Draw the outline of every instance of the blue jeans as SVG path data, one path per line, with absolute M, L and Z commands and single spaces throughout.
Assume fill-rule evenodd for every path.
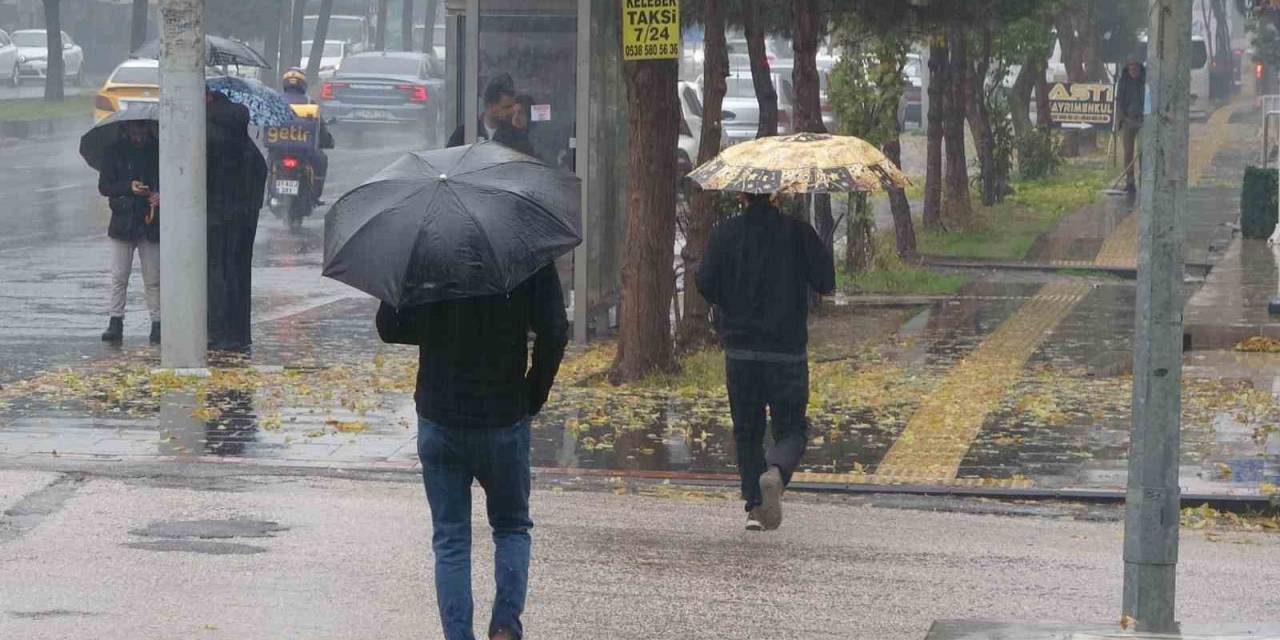
M 489 630 L 490 636 L 503 629 L 516 638 L 522 637 L 523 631 L 520 618 L 525 605 L 531 549 L 529 503 L 531 478 L 530 467 L 530 428 L 528 419 L 509 427 L 494 429 L 453 429 L 419 418 L 418 451 L 423 468 L 423 479 L 432 517 L 436 591 L 445 640 L 473 640 L 473 602 L 471 584 L 471 487 L 474 478 L 485 491 L 488 517 L 495 546 L 495 570 L 496 592 Z

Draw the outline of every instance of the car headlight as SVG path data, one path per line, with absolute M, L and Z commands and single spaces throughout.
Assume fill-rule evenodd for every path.
M 20 55 L 18 57 L 19 64 L 27 62 L 27 59 L 25 55 Z

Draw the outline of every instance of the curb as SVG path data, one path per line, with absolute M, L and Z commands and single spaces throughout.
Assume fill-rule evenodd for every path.
M 1136 279 L 1137 271 L 1136 267 L 1122 267 L 1102 265 L 1087 263 L 1039 263 L 1007 261 L 961 260 L 923 256 L 920 264 L 927 266 L 941 268 L 999 270 L 1042 271 L 1040 272 L 1089 271 L 1107 273 L 1128 279 Z
M 0 121 L 0 147 L 18 140 L 26 140 L 50 138 L 75 133 L 81 133 L 92 124 L 92 116 L 87 114 L 80 116 L 73 116 L 32 120 Z

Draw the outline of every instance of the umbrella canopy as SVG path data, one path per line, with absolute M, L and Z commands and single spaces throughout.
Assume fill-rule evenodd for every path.
M 226 76 L 207 79 L 206 86 L 209 90 L 221 93 L 231 101 L 244 106 L 248 109 L 251 122 L 262 127 L 282 126 L 296 117 L 288 102 L 283 95 L 257 80 Z
M 580 242 L 579 178 L 494 142 L 483 142 L 473 145 L 408 154 L 338 200 L 326 215 L 324 276 L 339 280 L 399 308 L 437 301 L 506 293 Z
M 730 147 L 711 160 L 695 169 L 689 176 L 705 189 L 751 193 L 819 193 L 868 192 L 891 188 L 904 188 L 910 184 L 906 176 L 873 145 L 859 138 L 824 134 L 802 133 L 790 136 L 762 138 Z
M 263 56 L 247 44 L 235 40 L 213 35 L 205 35 L 206 65 L 213 66 L 233 65 L 266 68 L 272 67 Z M 133 57 L 159 59 L 161 52 L 161 44 L 158 38 L 144 45 L 133 53 Z
M 159 123 L 159 105 L 154 103 L 135 103 L 125 109 L 113 113 L 99 122 L 81 137 L 79 148 L 80 154 L 90 166 L 100 172 L 106 149 L 127 135 L 127 124 L 132 121 L 144 121 Z

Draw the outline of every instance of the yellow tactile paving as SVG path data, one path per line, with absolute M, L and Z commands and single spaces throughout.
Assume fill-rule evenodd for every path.
M 1214 111 L 1204 128 L 1196 130 L 1188 150 L 1188 184 L 1193 187 L 1197 185 L 1206 173 L 1223 145 L 1229 138 L 1228 128 L 1232 114 L 1250 102 L 1238 101 Z M 1094 261 L 1096 266 L 1135 268 L 1137 263 L 1138 247 L 1139 218 L 1135 212 L 1128 215 L 1105 242 Z
M 910 478 L 896 477 L 888 477 L 877 474 L 853 473 L 817 473 L 799 472 L 793 475 L 792 481 L 817 484 L 854 484 L 858 485 L 903 484 L 910 482 Z M 930 479 L 927 484 L 933 486 L 958 487 L 986 487 L 1008 489 L 1032 488 L 1034 484 L 1027 478 L 1019 476 L 1010 478 L 968 478 Z
M 877 478 L 897 482 L 940 482 L 954 479 L 962 460 L 982 426 L 986 415 L 995 407 L 1018 377 L 1026 361 L 1054 327 L 1089 291 L 1089 285 L 1081 283 L 1052 283 L 1043 287 L 1029 301 L 951 370 L 939 385 L 926 398 L 876 469 Z

